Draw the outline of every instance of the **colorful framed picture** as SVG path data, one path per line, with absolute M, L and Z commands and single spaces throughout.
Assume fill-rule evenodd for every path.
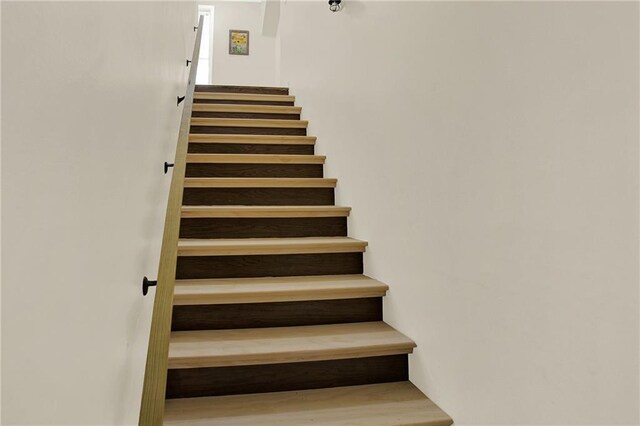
M 249 31 L 235 30 L 229 30 L 229 55 L 249 55 Z

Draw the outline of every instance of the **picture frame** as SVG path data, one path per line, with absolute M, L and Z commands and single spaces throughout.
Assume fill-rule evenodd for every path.
M 249 55 L 249 31 L 243 30 L 229 30 L 229 55 Z

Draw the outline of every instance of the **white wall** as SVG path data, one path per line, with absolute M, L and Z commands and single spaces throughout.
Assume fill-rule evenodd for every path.
M 143 274 L 155 279 L 170 176 L 162 174 L 162 163 L 174 157 L 181 108 L 176 108 L 175 96 L 184 93 L 188 69 L 183 62 L 192 55 L 196 9 L 193 2 L 2 2 L 2 354 L 2 425 L 104 425 L 137 424 L 153 296 L 142 298 L 140 284 Z
M 370 241 L 365 272 L 391 285 L 385 304 L 385 319 L 418 342 L 418 348 L 410 362 L 412 380 L 455 419 L 457 425 L 638 425 L 638 331 L 638 3 L 576 2 L 366 2 L 347 0 L 342 13 L 331 14 L 325 1 L 284 4 L 280 25 L 282 85 L 289 85 L 318 139 L 318 153 L 328 155 L 326 175 L 339 178 L 338 202 L 355 208 L 349 223 L 351 235 Z
M 276 36 L 266 36 L 262 35 L 263 19 L 263 6 L 260 2 L 231 0 L 232 1 L 209 1 L 199 2 L 201 4 L 214 6 L 213 76 L 212 84 L 236 85 L 273 86 L 277 83 L 276 68 Z M 231 29 L 238 30 L 246 30 L 250 31 L 249 50 L 249 55 L 229 55 L 229 33 Z

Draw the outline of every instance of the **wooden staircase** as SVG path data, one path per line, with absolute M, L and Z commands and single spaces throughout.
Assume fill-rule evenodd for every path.
M 301 109 L 285 88 L 225 86 L 195 86 L 183 188 L 167 365 L 164 425 L 451 425 L 452 420 L 408 381 L 408 357 L 416 343 L 382 321 L 382 299 L 389 287 L 363 274 L 363 254 L 368 243 L 347 237 L 348 207 L 334 206 L 336 180 L 323 177 L 324 156 L 314 155 L 315 138 L 307 135 L 307 121 L 300 120 Z

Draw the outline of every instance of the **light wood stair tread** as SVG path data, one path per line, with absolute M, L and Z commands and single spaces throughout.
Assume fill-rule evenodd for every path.
M 324 164 L 326 156 L 310 155 L 304 155 L 250 154 L 187 154 L 187 163 L 207 163 L 262 164 Z
M 302 109 L 301 107 L 297 106 L 262 105 L 225 104 L 213 104 L 197 103 L 193 105 L 192 111 L 197 112 L 219 112 L 242 113 L 288 114 L 300 114 Z
M 290 95 L 280 95 L 260 94 L 238 93 L 228 93 L 210 92 L 196 91 L 194 94 L 194 99 L 199 100 L 223 100 L 244 101 L 248 101 L 291 102 L 295 102 L 295 97 Z
M 397 382 L 380 384 L 270 393 L 166 400 L 164 425 L 196 426 L 215 425 L 222 426 L 304 426 L 308 425 L 337 426 L 419 426 L 449 426 L 453 423 L 450 417 L 431 401 L 410 382 Z
M 210 206 L 182 206 L 182 218 L 262 218 L 266 217 L 281 218 L 306 217 L 345 217 L 350 215 L 351 207 L 331 206 L 247 206 L 242 205 L 236 206 L 223 206 L 214 205 Z
M 235 118 L 216 118 L 194 117 L 191 120 L 191 126 L 206 126 L 229 127 L 241 127 L 264 128 L 306 128 L 308 125 L 308 121 L 302 120 L 272 119 L 257 119 Z
M 366 250 L 367 242 L 346 237 L 304 237 L 302 238 L 257 238 L 235 239 L 181 239 L 178 243 L 178 256 L 216 256 L 239 255 L 264 255 L 287 254 L 334 253 L 362 252 Z
M 169 349 L 169 368 L 188 368 L 285 363 L 391 355 L 411 353 L 416 345 L 413 341 L 383 322 L 366 322 L 341 324 L 288 327 L 218 330 L 180 331 L 171 333 Z
M 328 276 L 271 277 L 226 279 L 210 279 L 176 280 L 174 295 L 174 305 L 226 304 L 241 303 L 257 303 L 311 300 L 326 300 L 360 298 L 381 297 L 386 294 L 388 286 L 364 275 L 333 275 Z
M 189 134 L 189 142 L 194 143 L 214 143 L 237 144 L 277 144 L 300 145 L 311 145 L 315 144 L 317 138 L 313 136 L 275 135 L 262 135 L 240 134 Z
M 337 181 L 335 178 L 184 178 L 184 188 L 191 188 L 199 187 L 210 188 L 247 188 L 270 187 L 293 188 L 335 188 Z

